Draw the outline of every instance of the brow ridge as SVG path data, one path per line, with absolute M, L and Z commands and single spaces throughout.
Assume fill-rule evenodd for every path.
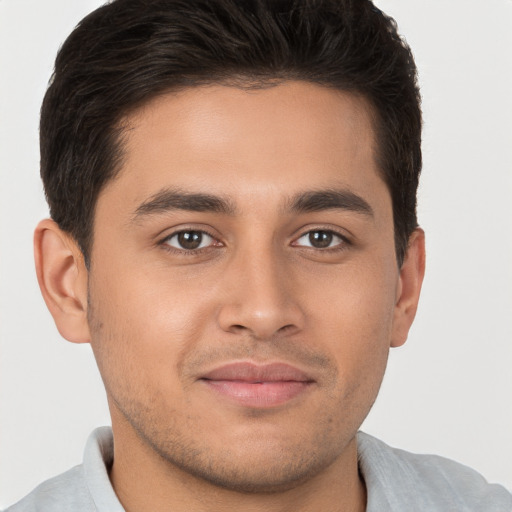
M 145 201 L 136 208 L 134 216 L 134 220 L 139 220 L 143 217 L 164 212 L 176 210 L 181 210 L 199 212 L 206 212 L 219 213 L 229 215 L 234 215 L 236 209 L 233 203 L 228 199 L 220 197 L 215 195 L 204 193 L 189 192 L 174 188 L 166 188 L 158 192 Z
M 144 217 L 175 210 L 218 213 L 232 216 L 236 214 L 237 208 L 231 199 L 211 194 L 186 191 L 174 188 L 164 188 L 139 205 L 135 211 L 134 220 L 139 220 Z M 365 199 L 349 190 L 331 188 L 325 189 L 300 192 L 291 197 L 287 202 L 284 211 L 290 211 L 298 213 L 318 212 L 328 210 L 337 209 L 355 212 L 371 217 L 374 215 L 373 210 Z
M 350 211 L 372 217 L 374 216 L 373 209 L 367 201 L 359 195 L 347 189 L 340 189 L 331 188 L 327 189 L 308 191 L 294 195 L 290 200 L 289 209 L 295 212 L 300 213 L 316 212 L 333 209 L 337 209 Z

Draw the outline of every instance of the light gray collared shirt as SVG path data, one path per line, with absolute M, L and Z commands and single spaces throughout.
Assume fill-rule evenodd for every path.
M 488 483 L 484 478 L 472 469 L 445 458 L 429 455 L 418 455 L 392 448 L 381 441 L 359 431 L 357 438 L 360 470 L 366 484 L 368 497 L 367 512 L 512 512 L 512 495 L 502 486 Z M 4 512 L 125 512 L 109 481 L 108 470 L 113 460 L 113 437 L 110 427 L 102 427 L 95 430 L 88 439 L 85 450 L 83 463 L 62 474 L 43 483 L 18 503 L 9 508 Z

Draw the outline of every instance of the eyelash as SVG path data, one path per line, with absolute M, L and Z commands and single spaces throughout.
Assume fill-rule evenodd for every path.
M 330 228 L 317 227 L 304 232 L 292 241 L 292 246 L 302 249 L 319 251 L 323 253 L 333 253 L 345 250 L 351 243 L 347 237 L 334 229 Z M 219 242 L 213 234 L 204 229 L 195 229 L 191 228 L 187 229 L 181 229 L 166 236 L 159 243 L 165 250 L 179 255 L 192 256 L 200 255 L 216 246 L 210 245 L 196 249 L 187 249 L 183 248 L 179 249 L 175 247 L 170 246 L 168 242 L 173 238 L 183 233 L 198 233 L 209 236 L 221 246 L 223 246 L 222 242 Z M 308 235 L 316 232 L 322 232 L 327 233 L 339 238 L 342 241 L 332 247 L 320 248 L 316 248 L 311 246 L 295 245 L 295 242 Z
M 160 241 L 158 245 L 162 246 L 164 250 L 179 255 L 191 256 L 195 256 L 200 255 L 207 251 L 211 250 L 215 246 L 210 245 L 201 248 L 195 249 L 184 249 L 186 248 L 179 249 L 171 246 L 167 243 L 173 238 L 176 237 L 182 233 L 201 233 L 202 235 L 206 235 L 210 237 L 215 241 L 221 244 L 217 239 L 215 235 L 202 228 L 203 229 L 199 229 L 190 228 L 186 229 L 181 229 L 168 235 Z
M 308 230 L 295 239 L 293 245 L 301 249 L 311 250 L 315 250 L 324 253 L 334 253 L 342 251 L 347 249 L 347 246 L 351 245 L 350 240 L 346 236 L 335 230 L 331 228 L 327 228 L 317 227 L 317 228 Z M 329 234 L 340 239 L 340 242 L 332 247 L 321 248 L 310 246 L 294 245 L 296 241 L 313 233 L 318 233 L 321 232 Z

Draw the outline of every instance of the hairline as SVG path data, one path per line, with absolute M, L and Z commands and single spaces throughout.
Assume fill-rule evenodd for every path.
M 366 94 L 356 89 L 337 87 L 331 83 L 300 77 L 299 73 L 280 74 L 249 72 L 245 73 L 238 72 L 222 77 L 193 77 L 190 83 L 172 85 L 154 91 L 141 100 L 124 108 L 118 118 L 107 131 L 106 136 L 110 137 L 115 156 L 107 178 L 98 191 L 90 212 L 89 232 L 84 247 L 76 240 L 84 257 L 86 268 L 90 269 L 92 248 L 94 243 L 94 234 L 97 204 L 102 193 L 122 173 L 127 153 L 127 142 L 130 130 L 134 129 L 131 121 L 143 112 L 145 108 L 159 99 L 168 95 L 178 95 L 182 92 L 190 90 L 220 86 L 246 91 L 257 90 L 264 90 L 288 83 L 296 82 L 310 84 L 341 93 L 355 100 L 358 109 L 362 107 L 369 120 L 372 132 L 372 154 L 378 175 L 382 179 L 391 199 L 393 210 L 393 227 L 395 254 L 399 268 L 402 263 L 398 252 L 396 223 L 394 208 L 394 198 L 384 170 L 381 163 L 381 154 L 384 136 L 381 132 L 383 121 L 378 109 Z

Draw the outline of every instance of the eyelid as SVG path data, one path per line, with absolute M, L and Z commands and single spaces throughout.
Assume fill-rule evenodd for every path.
M 219 240 L 219 236 L 203 226 L 199 227 L 188 225 L 173 228 L 171 232 L 167 234 L 158 241 L 157 245 L 163 246 L 167 250 L 174 251 L 180 253 L 196 254 L 214 247 L 220 247 L 225 245 Z M 302 228 L 299 235 L 294 237 L 290 245 L 301 248 L 310 249 L 325 252 L 338 250 L 352 244 L 350 238 L 339 229 L 329 226 L 324 226 L 306 227 Z M 211 243 L 207 246 L 196 249 L 188 249 L 175 247 L 167 243 L 171 239 L 179 234 L 188 231 L 199 232 L 211 238 L 213 243 Z M 339 238 L 340 242 L 333 246 L 322 248 L 317 248 L 313 246 L 298 244 L 297 241 L 313 232 L 319 231 L 330 233 Z
M 296 231 L 297 235 L 293 235 L 293 241 L 292 243 L 306 235 L 308 235 L 317 231 L 323 231 L 327 233 L 331 233 L 336 236 L 342 239 L 346 244 L 352 243 L 351 240 L 353 236 L 348 230 L 335 226 L 331 224 L 321 224 L 313 225 L 309 224 L 308 226 L 303 226 Z
M 224 245 L 219 239 L 218 235 L 216 235 L 209 230 L 203 227 L 185 226 L 179 226 L 158 240 L 157 245 L 161 246 L 166 250 L 167 250 L 182 254 L 198 254 L 213 247 L 219 247 Z M 211 238 L 213 243 L 211 243 L 205 247 L 201 247 L 196 249 L 188 249 L 171 246 L 168 242 L 169 240 L 183 232 L 198 232 Z
M 169 236 L 165 239 L 164 243 L 166 243 L 172 247 L 179 250 L 185 250 L 196 251 L 204 248 L 210 246 L 215 239 L 210 235 L 208 233 L 195 230 L 185 230 L 173 234 Z M 172 245 L 171 241 L 178 238 L 181 233 L 188 233 L 186 232 L 195 233 L 200 233 L 203 238 L 201 242 L 200 246 L 195 249 L 188 249 L 178 246 Z M 206 246 L 203 246 L 203 242 L 207 244 Z M 210 240 L 208 243 L 208 239 Z
M 352 244 L 348 236 L 342 233 L 338 230 L 331 227 L 319 226 L 314 228 L 310 228 L 305 231 L 302 231 L 300 235 L 294 238 L 291 244 L 293 246 L 303 248 L 312 249 L 325 252 L 331 250 L 337 250 Z M 312 233 L 320 231 L 329 233 L 340 239 L 340 242 L 332 246 L 324 248 L 318 248 L 311 245 L 303 245 L 297 243 L 300 239 Z

